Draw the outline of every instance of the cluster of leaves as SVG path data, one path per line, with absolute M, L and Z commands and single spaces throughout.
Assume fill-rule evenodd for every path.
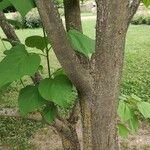
M 133 94 L 130 96 L 128 96 L 124 95 L 120 96 L 120 98 L 118 110 L 118 114 L 120 118 L 121 122 L 121 123 L 118 124 L 118 127 L 119 133 L 122 137 L 126 138 L 130 132 L 137 132 L 139 124 L 139 114 L 140 114 L 146 119 L 150 118 L 150 103 L 142 101 L 142 99 Z
M 48 78 L 41 80 L 38 85 L 28 85 L 22 89 L 19 94 L 19 99 L 18 97 L 20 113 L 23 115 L 27 115 L 29 113 L 36 111 L 40 111 L 45 121 L 49 123 L 53 122 L 58 112 L 58 107 L 65 108 L 63 109 L 69 108 L 72 103 L 76 100 L 77 93 L 75 88 L 67 76 L 62 69 L 57 70 Z M 18 80 L 27 75 L 32 77 L 38 71 L 40 64 L 41 60 L 39 54 L 33 53 L 28 53 L 27 47 L 40 49 L 44 53 L 50 50 L 48 40 L 46 36 L 42 37 L 43 36 L 31 36 L 25 39 L 25 45 L 21 44 L 18 44 L 9 50 L 4 51 L 5 57 L 0 63 L 0 77 L 1 79 L 0 84 L 0 88 L 17 80 Z M 92 53 L 94 53 L 95 41 L 75 30 L 70 30 L 68 33 L 68 39 L 71 43 L 72 46 L 75 50 L 89 58 Z

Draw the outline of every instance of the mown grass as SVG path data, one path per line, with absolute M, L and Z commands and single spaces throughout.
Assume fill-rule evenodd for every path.
M 126 46 L 125 55 L 125 63 L 124 67 L 122 85 L 121 92 L 125 94 L 129 94 L 134 93 L 140 97 L 147 101 L 150 99 L 150 42 L 150 26 L 143 26 L 145 25 L 137 26 L 131 25 L 127 34 Z M 42 126 L 36 123 L 25 121 L 27 120 L 19 120 L 4 118 L 0 118 L 0 149 L 2 145 L 11 145 L 12 149 L 32 149 L 31 144 L 27 142 L 28 140 L 33 134 L 37 130 Z M 4 91 L 5 90 L 0 90 L 0 107 L 17 107 L 17 98 L 19 89 L 23 87 L 22 86 L 19 81 L 14 83 Z M 33 35 L 42 35 L 42 29 L 26 29 L 24 30 L 15 30 L 20 39 L 23 44 L 26 37 Z M 83 29 L 85 34 L 94 39 L 95 39 L 95 20 L 83 20 Z M 53 71 L 60 67 L 55 55 L 51 50 L 50 54 L 50 58 L 51 70 Z M 4 55 L 3 54 L 5 47 L 9 50 L 10 46 L 7 42 L 5 45 L 0 41 L 0 59 L 2 59 Z M 47 69 L 46 61 L 44 57 L 42 57 L 42 64 L 44 67 L 43 75 L 46 76 L 47 72 L 46 67 Z M 29 49 L 29 51 L 33 51 L 39 53 L 42 51 L 35 49 Z M 30 81 L 26 76 L 24 79 L 25 85 Z M 4 38 L 4 35 L 0 29 L 0 36 Z

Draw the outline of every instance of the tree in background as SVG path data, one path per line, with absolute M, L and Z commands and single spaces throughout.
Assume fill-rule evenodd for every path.
M 21 90 L 19 97 L 19 105 L 21 114 L 25 115 L 40 108 L 40 112 L 45 120 L 52 125 L 56 129 L 62 140 L 64 149 L 69 150 L 80 150 L 81 148 L 77 135 L 76 126 L 79 114 L 77 110 L 80 110 L 83 132 L 83 150 L 119 150 L 117 131 L 117 110 L 120 80 L 122 75 L 123 62 L 124 58 L 124 51 L 126 35 L 129 24 L 140 3 L 140 0 L 124 1 L 126 0 L 96 0 L 97 8 L 96 37 L 95 41 L 82 34 L 82 30 L 80 13 L 79 0 L 64 0 L 65 19 L 66 29 L 65 30 L 57 8 L 52 0 L 36 0 L 36 5 L 40 14 L 43 25 L 43 37 L 32 36 L 26 39 L 26 46 L 39 48 L 46 53 L 49 77 L 43 80 L 38 71 L 40 63 L 40 58 L 38 54 L 31 53 L 27 53 L 25 46 L 21 44 L 11 27 L 6 20 L 5 16 L 1 12 L 1 17 L 4 21 L 1 21 L 1 26 L 12 45 L 13 46 L 10 51 L 5 52 L 6 56 L 2 61 L 0 65 L 0 85 L 1 87 L 8 83 L 21 78 L 25 75 L 30 76 L 33 81 L 34 85 L 29 85 Z M 52 47 L 63 69 L 58 70 L 51 74 L 48 52 Z M 25 5 L 21 5 L 19 0 L 13 1 L 9 0 L 7 5 L 13 4 L 18 11 L 24 16 L 33 6 L 33 1 L 26 1 Z M 64 118 L 59 112 L 60 108 L 67 109 L 72 105 L 69 103 L 73 103 L 68 116 Z M 144 2 L 147 6 L 150 4 L 150 0 L 144 0 Z M 77 102 L 76 94 L 78 94 L 78 100 Z

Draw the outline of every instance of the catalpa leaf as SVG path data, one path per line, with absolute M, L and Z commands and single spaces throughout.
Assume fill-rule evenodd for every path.
M 118 124 L 118 128 L 119 134 L 121 137 L 126 138 L 128 137 L 129 131 L 126 127 L 126 126 L 122 124 Z
M 150 6 L 150 0 L 142 0 L 142 1 L 146 7 Z
M 11 6 L 12 5 L 10 1 L 8 0 L 0 0 L 0 11 L 2 11 L 9 6 Z
M 138 119 L 136 115 L 135 115 L 129 120 L 128 125 L 129 123 L 129 127 L 132 131 L 137 132 L 139 124 Z
M 57 107 L 55 106 L 47 106 L 43 111 L 42 115 L 45 121 L 49 123 L 52 123 L 54 120 L 57 114 Z
M 126 103 L 122 100 L 119 101 L 118 114 L 122 121 L 126 121 L 130 119 L 131 117 L 132 119 L 132 113 L 130 109 Z
M 139 102 L 137 105 L 139 110 L 145 118 L 150 118 L 150 103 L 146 102 Z
M 74 49 L 75 50 L 83 54 L 87 57 L 88 57 L 95 52 L 95 40 L 92 39 L 83 34 L 76 30 L 72 29 L 73 30 L 69 30 L 68 33 L 68 38 L 71 44 Z
M 49 101 L 53 101 L 56 104 L 62 107 L 66 107 L 65 108 L 69 106 L 71 102 L 73 102 L 74 101 L 76 97 L 76 93 L 74 92 L 72 83 L 71 82 L 66 75 L 59 75 L 57 76 L 53 79 L 48 79 L 48 78 L 41 81 L 41 83 L 39 85 L 39 91 L 42 97 L 47 100 Z
M 64 68 L 60 68 L 56 70 L 52 75 L 53 79 L 54 78 L 59 75 L 65 75 L 65 73 L 63 69 Z
M 34 74 L 37 70 L 40 64 L 40 59 L 39 55 L 32 53 L 28 53 L 26 50 L 24 45 L 20 44 L 12 48 L 8 51 L 6 56 L 0 63 L 0 87 L 1 87 L 6 84 L 10 82 L 12 82 L 18 79 L 19 79 L 25 75 L 30 75 L 30 76 Z
M 43 51 L 46 47 L 48 44 L 48 39 L 44 37 L 36 35 L 35 36 L 31 36 L 27 38 L 26 38 L 25 42 L 26 46 L 33 48 L 36 47 L 38 49 L 42 50 Z
M 20 113 L 23 115 L 26 115 L 31 112 L 35 111 L 44 105 L 46 101 L 40 96 L 37 86 L 28 86 L 24 88 L 20 91 L 18 100 Z
M 33 8 L 34 8 L 35 5 L 33 0 L 9 0 L 14 7 L 19 11 L 22 16 L 24 16 Z
M 7 19 L 8 24 L 9 23 L 13 26 L 18 28 L 22 28 L 23 25 L 18 21 L 10 19 Z

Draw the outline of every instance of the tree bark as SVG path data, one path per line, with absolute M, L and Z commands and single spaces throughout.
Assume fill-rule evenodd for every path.
M 119 150 L 117 136 L 116 122 L 117 110 L 119 90 L 119 86 L 121 74 L 123 66 L 124 51 L 125 45 L 125 39 L 128 26 L 127 14 L 127 10 L 128 2 L 123 0 L 111 0 L 113 1 L 105 0 L 97 0 L 97 14 L 98 18 L 97 18 L 96 41 L 96 51 L 94 59 L 95 64 L 94 65 L 93 75 L 94 81 L 94 93 L 93 97 L 94 97 L 92 105 L 92 138 L 93 150 Z
M 92 96 L 91 92 L 89 91 L 90 92 L 85 94 L 85 95 L 82 93 L 79 95 L 80 101 L 81 119 L 82 125 L 82 131 L 83 145 L 83 149 L 86 150 L 92 150 L 92 138 L 91 123 L 91 106 L 92 100 L 91 96 Z
M 80 144 L 78 139 L 78 135 L 77 134 L 75 125 L 73 125 L 68 122 L 63 122 L 63 123 L 58 120 L 57 119 L 54 125 L 54 126 L 61 138 L 62 142 L 62 143 L 64 150 L 79 150 L 81 149 Z
M 20 42 L 19 39 L 16 34 L 14 30 L 10 24 L 6 21 L 6 18 L 3 12 L 0 12 L 0 25 L 3 31 L 7 37 L 9 39 L 16 42 Z M 11 44 L 14 46 L 15 44 L 12 42 Z
M 125 39 L 129 21 L 129 10 L 134 13 L 129 6 L 130 6 L 130 1 L 118 0 L 96 0 L 97 6 L 97 14 L 96 37 L 96 51 L 91 61 L 89 61 L 87 67 L 85 67 L 77 56 L 73 51 L 68 42 L 66 36 L 63 26 L 55 6 L 54 6 L 52 1 L 45 0 L 38 0 L 36 1 L 43 23 L 45 28 L 49 39 L 51 42 L 57 57 L 72 81 L 77 88 L 79 92 L 80 103 L 81 107 L 83 127 L 84 141 L 84 149 L 91 150 L 117 150 L 119 149 L 118 145 L 116 124 L 117 106 L 118 102 L 117 101 L 119 93 L 119 87 L 120 79 L 122 71 L 124 54 Z M 66 17 L 68 20 L 71 20 Z
M 83 149 L 90 150 L 92 147 L 91 128 L 91 113 L 89 101 L 88 102 L 89 98 L 87 95 L 88 94 L 84 95 L 83 94 L 82 92 L 79 97 L 80 108 L 81 114 L 82 131 L 83 145 Z M 64 8 L 65 14 L 66 30 L 68 31 L 73 28 L 74 29 L 78 30 L 78 31 L 82 32 L 82 28 L 80 8 L 80 4 L 79 0 L 64 0 Z M 81 64 L 85 67 L 83 68 L 89 69 L 89 60 L 85 57 L 79 54 L 77 54 Z M 77 116 L 79 114 L 75 114 L 77 112 L 74 112 L 74 114 L 70 114 L 73 116 Z
M 82 32 L 81 18 L 80 9 L 80 1 L 78 0 L 64 0 L 64 6 L 65 10 L 64 8 L 65 15 L 66 29 L 68 30 L 72 28 Z

